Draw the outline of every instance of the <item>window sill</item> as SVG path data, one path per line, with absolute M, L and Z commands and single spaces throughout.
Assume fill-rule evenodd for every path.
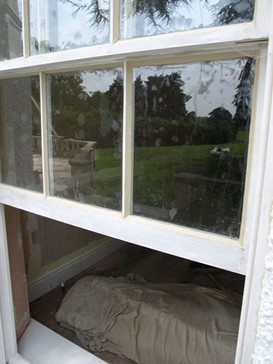
M 30 323 L 18 344 L 18 352 L 32 364 L 64 364 L 62 363 L 71 364 L 103 364 L 105 362 L 83 349 L 59 335 L 36 321 L 32 319 Z M 18 361 L 18 364 L 26 363 L 26 361 Z

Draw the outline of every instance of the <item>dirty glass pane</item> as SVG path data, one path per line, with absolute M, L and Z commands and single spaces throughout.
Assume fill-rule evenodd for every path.
M 255 61 L 251 58 L 241 58 L 197 63 L 142 67 L 134 69 L 135 105 L 134 187 L 133 196 L 133 213 L 139 215 L 233 237 L 239 237 L 244 191 L 251 108 L 251 98 Z
M 172 1 L 166 0 L 155 0 L 141 1 L 143 0 L 130 1 L 120 0 L 120 37 L 124 39 L 147 36 L 186 30 L 217 26 L 221 25 L 248 22 L 253 19 L 255 0 L 176 0 Z
M 38 76 L 28 77 L 0 80 L 0 144 L 1 182 L 11 185 L 35 191 L 42 191 L 42 173 L 41 150 L 40 121 L 39 79 Z
M 121 187 L 122 135 L 123 82 L 123 72 L 121 68 L 116 68 L 49 75 L 48 81 L 50 93 L 51 125 L 49 132 L 50 168 L 50 180 L 51 194 L 65 198 L 117 210 L 121 210 Z
M 0 61 L 20 57 L 23 55 L 22 30 L 22 7 L 21 0 L 2 0 L 0 3 Z
M 105 0 L 94 1 L 82 0 L 77 0 L 73 1 L 67 0 L 44 0 L 40 1 L 34 0 L 30 0 L 30 26 L 31 48 L 31 54 L 44 53 L 76 48 L 109 42 L 109 1 Z

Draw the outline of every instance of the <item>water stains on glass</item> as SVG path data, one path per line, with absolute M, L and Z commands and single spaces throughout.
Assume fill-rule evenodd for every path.
M 105 43 L 109 42 L 109 34 L 110 26 L 109 22 L 110 2 L 105 0 L 96 1 L 78 0 L 73 1 L 65 0 L 44 0 L 42 1 L 30 0 L 30 25 L 31 47 L 31 54 L 52 52 L 69 49 Z
M 251 108 L 251 98 L 254 76 L 255 60 L 251 58 L 241 58 L 216 61 L 175 65 L 150 66 L 134 68 L 135 98 L 135 130 L 133 210 L 135 214 L 207 231 L 235 237 L 239 237 L 244 192 Z
M 167 0 L 129 1 L 120 0 L 120 35 L 122 39 L 147 36 L 186 30 L 217 26 L 228 24 L 242 23 L 252 21 L 254 12 L 254 0 L 179 0 L 171 1 Z
M 123 83 L 123 71 L 120 67 L 113 69 L 102 69 L 98 70 L 55 74 L 48 77 L 51 105 L 51 124 L 49 138 L 50 146 L 49 150 L 50 158 L 50 180 L 51 194 L 64 198 L 117 210 L 121 209 L 122 144 Z

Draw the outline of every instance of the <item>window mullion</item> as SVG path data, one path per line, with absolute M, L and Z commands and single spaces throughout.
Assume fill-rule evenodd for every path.
M 44 53 L 45 51 L 45 40 L 47 39 L 46 34 L 46 19 L 45 12 L 46 14 L 45 5 L 45 0 L 38 2 L 37 7 L 38 5 L 38 48 L 40 53 Z
M 7 243 L 5 216 L 4 205 L 1 204 L 0 207 L 0 284 L 1 288 L 0 303 L 0 309 L 2 321 L 2 326 L 4 335 L 3 339 L 4 343 L 5 353 L 7 361 L 16 354 L 17 350 L 16 336 L 15 331 L 15 324 L 13 307 L 12 298 L 12 294 L 10 278 L 10 273 L 8 252 Z
M 23 42 L 23 51 L 24 57 L 29 57 L 30 55 L 30 38 L 29 19 L 29 0 L 23 0 L 22 3 L 22 22 Z
M 2 327 L 1 312 L 0 313 L 0 359 L 1 363 L 5 363 L 6 362 L 4 348 L 4 344 L 3 331 Z
M 119 14 L 120 10 L 119 1 L 113 0 L 111 0 L 110 3 L 110 43 L 115 43 L 119 38 Z
M 131 16 L 124 18 L 124 38 L 127 39 L 133 38 L 132 32 L 133 26 L 133 17 Z M 130 2 L 126 2 L 124 12 L 125 10 L 127 14 L 132 14 L 133 12 L 133 7 L 134 5 Z
M 124 64 L 124 104 L 123 137 L 123 157 L 122 172 L 123 170 L 122 179 L 122 188 L 123 204 L 122 209 L 123 217 L 129 216 L 131 212 L 133 185 L 133 140 L 133 107 L 132 68 L 126 61 Z
M 47 83 L 46 74 L 40 72 L 40 93 L 41 115 L 41 133 L 42 159 L 43 181 L 43 192 L 45 197 L 49 195 L 49 161 L 48 154 L 49 156 L 48 149 L 48 107 L 47 109 L 48 102 L 47 87 Z
M 262 70 L 258 86 L 259 94 L 256 115 L 257 122 L 262 123 L 257 126 L 255 133 L 255 140 L 254 145 L 256 150 L 253 150 L 253 161 L 251 167 L 253 181 L 249 196 L 256 195 L 256 204 L 249 202 L 247 208 L 251 212 L 252 218 L 246 228 L 248 235 L 247 257 L 246 279 L 244 291 L 244 295 L 237 347 L 236 364 L 250 362 L 253 352 L 257 327 L 257 321 L 252 318 L 256 316 L 260 303 L 260 299 L 262 279 L 264 275 L 263 264 L 266 252 L 268 248 L 267 244 L 269 227 L 270 221 L 269 216 L 273 195 L 272 184 L 273 172 L 271 159 L 273 148 L 272 138 L 273 134 L 273 130 L 272 126 L 273 116 L 272 102 L 273 90 L 272 84 L 273 78 L 273 31 L 271 31 L 267 53 L 267 57 L 261 57 L 260 61 Z M 263 90 L 262 94 L 259 89 Z
M 272 23 L 271 22 L 272 16 L 273 4 L 271 1 L 261 0 L 256 0 L 255 2 L 255 6 L 254 21 L 258 28 L 262 28 L 270 34 L 271 30 Z
M 1 311 L 0 312 L 0 361 L 1 363 L 5 363 L 6 362 L 5 358 L 4 349 L 4 341 L 2 328 Z

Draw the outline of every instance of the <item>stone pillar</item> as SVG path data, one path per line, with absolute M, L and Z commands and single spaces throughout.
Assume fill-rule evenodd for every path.
M 96 142 L 90 142 L 92 141 L 86 143 L 85 147 L 80 148 L 80 152 L 73 158 L 69 159 L 69 163 L 71 167 L 71 174 L 73 187 L 82 192 L 86 191 L 86 189 L 90 188 L 92 179 L 92 175 L 95 164 L 95 150 Z

